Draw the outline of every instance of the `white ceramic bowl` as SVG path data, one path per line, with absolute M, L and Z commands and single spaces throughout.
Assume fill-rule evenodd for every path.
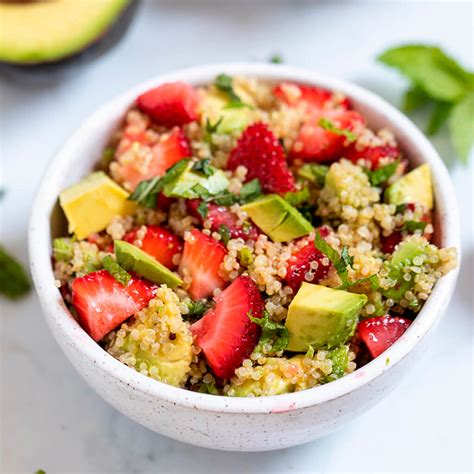
M 58 154 L 44 177 L 33 206 L 29 232 L 29 246 L 32 275 L 47 322 L 61 347 L 78 371 L 97 393 L 121 412 L 154 431 L 187 443 L 216 449 L 254 451 L 276 449 L 301 444 L 325 435 L 372 406 L 394 387 L 409 368 L 419 358 L 428 334 L 444 312 L 455 286 L 457 271 L 453 271 L 439 281 L 423 309 L 404 335 L 382 355 L 353 373 L 329 384 L 301 392 L 261 398 L 234 398 L 196 393 L 173 387 L 146 377 L 120 363 L 106 352 L 85 333 L 68 311 L 55 284 L 50 260 L 52 239 L 58 231 L 57 198 L 61 190 L 85 176 L 98 160 L 110 135 L 138 94 L 160 83 L 179 80 L 198 85 L 209 83 L 220 73 L 253 76 L 273 81 L 288 80 L 311 84 L 342 92 L 350 98 L 356 109 L 364 114 L 370 126 L 377 128 L 388 127 L 395 133 L 401 147 L 413 166 L 428 162 L 433 170 L 436 207 L 435 225 L 438 245 L 459 247 L 458 217 L 454 191 L 446 168 L 432 145 L 410 120 L 378 96 L 353 84 L 289 66 L 249 63 L 245 64 L 222 64 L 199 67 L 157 77 L 130 90 L 109 102 L 90 117 L 67 142 Z

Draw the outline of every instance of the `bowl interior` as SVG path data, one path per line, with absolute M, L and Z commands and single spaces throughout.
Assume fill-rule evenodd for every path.
M 365 377 L 356 377 L 357 371 L 329 384 L 301 392 L 257 399 L 236 399 L 228 397 L 218 397 L 186 391 L 147 378 L 117 361 L 87 336 L 67 310 L 55 285 L 50 259 L 52 238 L 62 235 L 66 232 L 65 218 L 58 204 L 57 198 L 62 189 L 79 181 L 95 167 L 110 137 L 119 125 L 126 111 L 140 92 L 164 82 L 182 80 L 197 86 L 212 82 L 219 73 L 253 76 L 274 82 L 288 80 L 311 84 L 342 92 L 350 98 L 354 108 L 365 116 L 370 126 L 375 129 L 388 128 L 394 133 L 401 148 L 413 167 L 425 162 L 430 164 L 433 172 L 436 207 L 435 214 L 436 245 L 459 247 L 459 234 L 456 205 L 451 182 L 444 164 L 428 140 L 405 116 L 378 96 L 353 84 L 287 66 L 263 64 L 223 64 L 191 69 L 153 79 L 137 86 L 103 106 L 85 122 L 60 150 L 44 177 L 36 198 L 31 215 L 29 240 L 31 268 L 36 287 L 49 324 L 54 324 L 71 347 L 83 352 L 85 356 L 101 361 L 104 369 L 110 376 L 118 377 L 147 391 L 185 405 L 197 406 L 203 409 L 243 412 L 272 412 L 272 407 L 288 400 L 288 406 L 296 408 L 323 402 L 353 390 L 387 371 L 407 354 L 435 323 L 439 315 L 439 308 L 446 305 L 454 287 L 457 271 L 452 272 L 439 281 L 425 306 L 404 336 L 381 356 L 364 366 Z M 386 356 L 392 361 L 389 367 L 385 362 Z

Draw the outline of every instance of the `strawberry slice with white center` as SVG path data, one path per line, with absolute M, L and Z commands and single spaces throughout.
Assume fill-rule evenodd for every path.
M 332 162 L 344 156 L 346 147 L 347 137 L 325 128 L 320 123 L 321 118 L 327 119 L 338 129 L 357 134 L 357 130 L 361 127 L 365 125 L 365 120 L 361 115 L 354 111 L 348 110 L 332 110 L 326 112 L 314 114 L 304 123 L 290 153 L 290 157 L 294 159 L 296 158 L 311 162 Z
M 211 296 L 215 289 L 221 289 L 227 284 L 220 274 L 220 267 L 227 253 L 226 249 L 222 244 L 211 237 L 204 234 L 195 228 L 185 240 L 183 252 L 179 268 L 179 272 L 183 277 L 186 282 L 186 276 L 191 277 L 191 283 L 188 292 L 194 300 L 197 300 Z
M 407 329 L 411 323 L 409 319 L 387 315 L 382 317 L 377 317 L 365 319 L 358 324 L 357 330 L 360 337 L 368 349 L 373 358 L 377 357 L 397 341 Z
M 237 368 L 241 366 L 244 360 L 249 357 L 258 342 L 260 335 L 260 327 L 249 319 L 248 314 L 260 319 L 263 315 L 264 303 L 256 285 L 248 276 L 240 276 L 215 299 L 216 306 L 207 312 L 202 318 L 190 327 L 195 337 L 197 343 L 203 351 L 209 365 L 217 376 L 223 378 L 231 378 Z
M 165 83 L 142 94 L 138 97 L 136 102 L 139 109 L 148 114 L 155 123 L 168 127 L 179 126 L 183 125 L 198 119 L 198 110 L 200 98 L 198 92 L 191 86 L 182 82 L 175 82 L 173 83 Z
M 116 280 L 105 270 L 100 270 L 75 279 L 72 284 L 72 303 L 77 312 L 80 324 L 89 335 L 96 341 L 100 341 L 104 336 L 124 322 L 128 318 L 148 305 L 148 303 L 155 295 L 157 286 L 133 276 L 126 286 Z
M 156 259 L 161 263 L 170 269 L 174 270 L 177 266 L 174 262 L 174 256 L 177 254 L 182 252 L 183 245 L 181 239 L 166 229 L 162 227 L 154 225 L 147 225 L 145 235 L 141 240 L 142 242 L 141 249 Z M 137 239 L 137 234 L 140 230 L 140 228 L 136 228 L 126 234 L 124 240 L 133 244 Z
M 169 134 L 152 147 L 152 157 L 150 161 L 146 163 L 145 168 L 138 166 L 133 162 L 124 164 L 119 162 L 117 174 L 118 173 L 131 190 L 135 189 L 141 181 L 150 179 L 156 176 L 162 176 L 173 165 L 184 158 L 192 156 L 191 150 L 187 139 L 182 129 L 178 128 L 174 128 Z

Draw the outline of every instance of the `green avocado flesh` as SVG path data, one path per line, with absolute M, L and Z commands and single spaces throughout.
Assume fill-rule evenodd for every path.
M 304 282 L 289 307 L 287 319 L 285 324 L 290 334 L 290 338 L 287 350 L 297 352 L 306 352 L 311 345 L 315 350 L 323 347 L 331 349 L 347 341 L 353 334 L 358 321 L 358 315 L 367 301 L 367 297 L 363 295 L 312 284 Z
M 313 231 L 313 227 L 311 223 L 304 218 L 296 208 L 292 206 L 286 201 L 276 194 L 271 194 L 243 206 L 242 208 L 257 226 L 275 242 L 286 242 L 308 234 Z
M 114 243 L 114 250 L 116 257 L 118 263 L 126 270 L 137 274 L 152 282 L 160 284 L 165 284 L 171 288 L 174 288 L 183 282 L 176 274 L 172 272 L 151 256 L 139 248 L 125 241 L 117 240 Z
M 0 3 L 0 61 L 15 64 L 35 64 L 56 61 L 74 54 L 82 50 L 99 38 L 107 31 L 118 18 L 128 4 L 128 0 L 57 0 L 51 1 L 17 2 Z
M 214 172 L 211 176 L 206 176 L 199 172 L 192 171 L 193 162 L 189 162 L 188 166 L 174 179 L 163 187 L 163 194 L 168 197 L 194 199 L 202 197 L 202 191 L 211 195 L 217 194 L 227 189 L 229 182 L 223 171 L 213 168 Z
M 433 209 L 433 196 L 431 170 L 429 164 L 423 164 L 400 178 L 387 189 L 385 193 L 385 200 L 392 204 L 397 205 L 411 203 L 416 203 L 421 204 L 429 210 Z
M 251 109 L 247 107 L 243 107 L 235 108 L 229 107 L 229 101 L 224 94 L 217 92 L 209 92 L 203 99 L 200 105 L 202 116 L 202 122 L 204 127 L 208 121 L 211 125 L 219 122 L 216 131 L 217 133 L 226 134 L 236 131 L 242 131 L 249 125 L 253 118 L 253 114 Z

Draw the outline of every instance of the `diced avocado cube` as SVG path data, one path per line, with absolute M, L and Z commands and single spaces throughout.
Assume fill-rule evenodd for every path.
M 163 194 L 168 197 L 191 199 L 195 199 L 201 197 L 203 192 L 213 195 L 217 194 L 227 189 L 229 182 L 223 171 L 213 168 L 213 174 L 208 176 L 196 171 L 192 171 L 193 163 L 191 160 L 185 169 L 170 182 L 166 183 L 163 189 Z
M 60 204 L 67 218 L 69 226 L 69 232 L 74 234 L 79 240 L 85 238 L 90 234 L 99 232 L 104 230 L 113 218 L 118 215 L 125 216 L 133 213 L 136 207 L 135 203 L 127 200 L 129 194 L 103 172 L 95 172 L 80 182 L 62 191 L 59 198 Z
M 114 250 L 118 264 L 122 266 L 126 270 L 137 274 L 152 282 L 160 284 L 165 284 L 172 288 L 180 285 L 182 281 L 177 275 L 164 266 L 157 260 L 150 255 L 139 248 L 125 241 L 117 240 L 114 243 Z
M 427 254 L 428 242 L 420 237 L 407 240 L 400 243 L 392 255 L 390 259 L 385 262 L 384 267 L 388 272 L 387 279 L 393 283 L 392 287 L 380 289 L 385 297 L 390 298 L 397 302 L 404 298 L 405 293 L 414 285 L 414 275 L 410 275 L 408 282 L 404 277 L 404 268 L 413 265 L 413 261 L 416 257 Z
M 316 349 L 324 347 L 330 349 L 346 342 L 354 333 L 360 311 L 367 301 L 367 297 L 363 295 L 312 284 L 304 282 L 289 306 L 288 315 L 285 324 L 290 334 L 290 338 L 287 350 L 297 352 L 306 352 L 310 346 Z
M 385 200 L 391 204 L 397 205 L 409 203 L 418 203 L 430 210 L 433 208 L 433 199 L 432 178 L 430 166 L 426 163 L 416 168 L 400 178 L 389 187 L 385 192 Z
M 207 121 L 212 124 L 216 123 L 220 120 L 216 130 L 217 133 L 226 134 L 236 131 L 243 131 L 253 120 L 253 111 L 248 107 L 243 107 L 235 108 L 229 107 L 229 100 L 224 94 L 217 92 L 208 92 L 203 98 L 200 105 L 201 111 L 201 118 L 203 126 L 206 126 Z
M 300 212 L 279 196 L 275 194 L 270 194 L 247 204 L 242 207 L 256 225 L 275 242 L 286 242 L 308 234 L 314 230 L 312 224 L 304 218 Z

